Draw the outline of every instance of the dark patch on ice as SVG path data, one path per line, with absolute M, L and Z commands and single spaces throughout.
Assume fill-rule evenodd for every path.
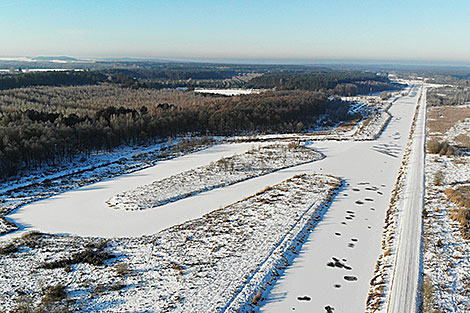
M 358 185 L 367 185 L 371 183 L 368 182 L 359 182 Z
M 352 188 L 352 190 L 357 192 L 361 190 L 358 188 Z
M 351 267 L 344 263 L 342 263 L 346 261 L 341 262 L 338 258 L 332 257 L 333 261 L 328 262 L 327 265 L 329 267 L 336 267 L 341 269 L 352 270 L 352 267 Z
M 342 223 L 340 224 L 347 225 L 347 223 L 343 221 L 344 222 L 340 222 Z
M 297 299 L 299 301 L 311 301 L 311 297 L 310 297 L 306 295 L 307 296 L 298 296 Z
M 378 189 L 378 188 L 374 186 L 372 187 L 366 187 L 365 190 L 372 191 L 377 191 Z
M 341 233 L 337 232 L 335 232 L 336 237 L 337 236 L 341 236 Z
M 371 202 L 375 200 L 371 198 L 366 198 L 363 200 Z
M 339 284 L 335 284 L 334 286 L 335 288 L 339 288 L 342 286 Z
M 381 187 L 386 187 L 386 185 L 384 184 L 382 184 Z
M 360 200 L 358 200 L 354 203 L 361 205 L 365 203 L 364 202 Z
M 359 240 L 356 238 L 351 238 L 351 241 L 356 242 Z
M 381 191 L 378 191 L 376 192 L 380 195 L 384 195 L 383 194 Z
M 352 220 L 354 218 L 350 216 L 348 216 L 344 217 L 348 220 Z
M 375 211 L 375 208 L 371 207 L 370 209 L 371 211 Z
M 326 308 L 325 309 L 327 313 L 334 313 L 334 309 L 335 311 L 334 307 L 332 307 L 328 305 L 324 307 Z
M 343 258 L 342 260 L 343 262 L 347 262 L 347 259 Z
M 344 276 L 344 279 L 347 281 L 356 281 L 358 280 L 357 277 L 353 276 Z
M 397 158 L 401 150 L 400 146 L 397 145 L 393 143 L 387 144 L 389 143 L 385 143 L 381 144 L 375 145 L 371 148 L 375 151 L 392 157 Z
M 368 229 L 371 229 L 371 226 L 369 224 Z
M 349 195 L 345 193 L 342 195 L 346 197 Z
M 349 210 L 347 210 L 346 213 L 350 214 L 354 214 L 356 212 Z
M 355 244 L 351 243 L 349 243 L 348 246 L 350 248 L 354 248 L 355 246 Z

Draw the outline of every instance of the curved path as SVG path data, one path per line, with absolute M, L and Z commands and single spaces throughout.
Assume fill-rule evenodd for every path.
M 382 230 L 385 214 L 407 141 L 418 95 L 416 87 L 411 94 L 396 101 L 390 110 L 393 117 L 388 126 L 378 140 L 362 142 L 336 141 L 314 143 L 312 147 L 327 155 L 323 160 L 283 170 L 224 188 L 214 190 L 160 207 L 154 210 L 138 211 L 112 210 L 105 205 L 104 201 L 115 194 L 194 167 L 205 164 L 231 154 L 243 152 L 251 148 L 252 144 L 230 144 L 218 146 L 173 160 L 162 162 L 151 168 L 61 194 L 52 198 L 27 205 L 7 217 L 27 229 L 35 229 L 50 233 L 65 233 L 87 236 L 113 237 L 118 236 L 137 236 L 154 233 L 173 225 L 198 217 L 222 206 L 230 204 L 299 173 L 311 173 L 318 172 L 335 175 L 345 179 L 348 184 L 336 198 L 322 220 L 308 238 L 299 255 L 274 287 L 261 311 L 266 312 L 291 312 L 294 307 L 297 312 L 325 312 L 326 305 L 335 308 L 334 312 L 363 312 L 370 281 L 380 249 Z M 331 266 L 335 258 L 347 267 Z

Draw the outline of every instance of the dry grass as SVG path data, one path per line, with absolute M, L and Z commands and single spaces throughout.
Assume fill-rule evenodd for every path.
M 463 147 L 470 148 L 470 137 L 469 135 L 461 134 L 457 136 L 453 139 L 455 140 L 457 144 Z
M 114 268 L 115 271 L 118 276 L 124 277 L 128 275 L 131 271 L 131 270 L 128 264 L 126 263 L 118 263 Z
M 445 193 L 453 203 L 466 208 L 470 208 L 470 185 L 466 185 L 468 186 L 460 186 L 454 189 L 453 188 L 449 188 L 445 190 Z
M 436 172 L 434 176 L 434 185 L 441 186 L 443 184 L 444 180 L 445 177 L 443 172 L 440 170 Z
M 462 232 L 465 238 L 470 238 L 470 186 L 460 186 L 454 189 L 450 188 L 446 189 L 444 192 L 450 200 L 458 206 L 458 207 L 452 209 L 450 215 L 453 220 L 460 223 Z
M 424 275 L 423 280 L 421 286 L 421 292 L 422 302 L 421 306 L 420 311 L 424 313 L 441 313 L 442 311 L 438 308 L 436 308 L 436 303 L 434 295 L 434 289 L 432 283 L 430 279 L 427 275 Z
M 59 285 L 53 286 L 48 287 L 45 291 L 45 294 L 41 302 L 42 305 L 49 305 L 56 302 L 60 302 L 65 299 L 67 298 L 66 286 L 59 284 Z
M 429 132 L 434 133 L 439 133 L 443 136 L 452 126 L 470 116 L 470 107 L 444 106 L 440 107 L 433 107 L 428 109 L 427 118 L 427 125 Z

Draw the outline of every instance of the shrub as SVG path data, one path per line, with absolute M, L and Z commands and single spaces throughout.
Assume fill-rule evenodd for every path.
M 434 184 L 440 186 L 443 184 L 444 180 L 444 175 L 442 171 L 440 170 L 436 172 L 434 176 Z
M 95 288 L 93 292 L 94 295 L 100 295 L 107 292 L 112 291 L 117 291 L 122 289 L 126 287 L 126 284 L 122 282 L 116 282 L 108 285 L 102 284 L 98 284 Z
M 34 306 L 30 297 L 23 295 L 24 296 L 20 296 L 16 301 L 16 307 L 15 307 L 9 312 L 16 313 L 35 313 Z
M 42 305 L 49 305 L 57 302 L 61 302 L 63 300 L 67 298 L 67 294 L 65 285 L 60 284 L 59 285 L 47 287 L 45 291 L 45 294 L 41 302 Z
M 130 273 L 131 270 L 130 269 L 127 263 L 120 263 L 115 266 L 115 270 L 117 274 L 118 275 L 122 277 L 123 277 Z
M 0 255 L 7 255 L 11 253 L 17 252 L 18 251 L 18 247 L 14 244 L 13 243 L 9 243 L 5 245 L 0 247 Z
M 43 234 L 37 231 L 30 231 L 21 236 L 21 240 L 23 241 L 25 245 L 31 248 L 36 248 L 40 246 L 40 238 L 41 238 Z
M 45 262 L 40 265 L 40 268 L 51 269 L 67 267 L 69 265 L 83 263 L 85 263 L 96 266 L 100 266 L 104 264 L 104 260 L 105 261 L 114 257 L 114 255 L 104 251 L 106 246 L 106 242 L 102 242 L 98 244 L 91 244 L 86 247 L 85 250 L 75 253 L 71 257 L 66 259 L 48 262 Z
M 433 154 L 439 154 L 440 156 L 445 155 L 450 156 L 455 154 L 455 147 L 451 145 L 446 141 L 444 141 L 440 142 L 435 139 L 431 139 L 433 140 L 428 141 L 426 145 L 428 153 Z
M 455 189 L 451 188 L 446 189 L 444 192 L 450 200 L 454 203 L 458 205 L 466 208 L 470 208 L 470 186 L 460 186 L 456 188 Z
M 429 141 L 428 141 L 426 145 L 427 147 L 428 153 L 435 154 L 439 153 L 440 149 L 441 149 L 441 145 L 440 144 L 437 140 L 433 139 Z
M 257 294 L 253 297 L 252 302 L 253 305 L 257 305 L 260 300 L 261 300 L 262 294 L 262 290 L 259 290 Z
M 450 188 L 446 189 L 444 192 L 450 200 L 454 203 L 460 207 L 452 209 L 451 214 L 451 218 L 456 221 L 460 223 L 463 234 L 465 238 L 470 238 L 470 186 L 461 186 L 454 189 Z

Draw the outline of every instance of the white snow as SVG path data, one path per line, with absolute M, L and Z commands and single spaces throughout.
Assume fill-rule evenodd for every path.
M 236 202 L 264 188 L 301 173 L 320 173 L 331 174 L 345 179 L 348 184 L 341 192 L 301 249 L 299 255 L 267 296 L 261 311 L 266 312 L 291 312 L 293 307 L 298 312 L 324 312 L 327 305 L 335 308 L 335 312 L 363 312 L 369 286 L 380 250 L 380 243 L 385 214 L 407 142 L 418 93 L 416 87 L 411 95 L 397 99 L 389 110 L 392 117 L 381 137 L 374 141 L 323 141 L 315 143 L 311 146 L 326 155 L 326 159 L 279 171 L 162 206 L 157 210 L 132 211 L 114 210 L 105 206 L 104 201 L 113 195 L 214 161 L 221 157 L 247 151 L 253 144 L 231 144 L 221 145 L 170 161 L 161 162 L 157 166 L 112 180 L 102 182 L 23 207 L 9 216 L 14 222 L 48 233 L 66 233 L 87 236 L 137 236 L 155 233 L 169 227 L 187 222 L 223 206 Z M 156 285 L 166 286 L 158 280 L 141 294 L 136 288 L 123 295 L 140 300 L 137 294 L 143 295 L 147 290 L 149 299 L 157 295 L 151 292 Z M 137 251 L 133 255 L 141 261 L 130 263 L 143 264 L 151 259 L 151 250 Z M 345 262 L 352 270 L 327 266 L 333 257 Z M 182 291 L 170 284 L 167 290 L 168 297 Z M 161 275 L 158 267 L 144 275 Z M 297 297 L 308 295 L 312 301 L 299 301 Z M 220 288 L 205 283 L 200 288 Z M 139 285 L 146 281 L 146 276 L 135 284 Z M 139 242 L 143 237 L 128 240 Z
M 127 236 L 139 236 L 145 234 L 152 234 L 166 228 L 200 216 L 221 206 L 229 204 L 233 197 L 216 196 L 211 198 L 210 205 L 205 204 L 206 196 L 197 197 L 197 205 L 192 201 L 183 201 L 165 206 L 158 210 L 135 212 L 111 209 L 106 205 L 105 201 L 114 195 L 152 182 L 217 160 L 221 158 L 245 152 L 259 144 L 245 143 L 238 144 L 220 145 L 175 159 L 160 162 L 155 166 L 121 176 L 117 178 L 100 182 L 54 196 L 50 198 L 23 206 L 6 217 L 24 230 L 36 229 L 46 233 L 58 234 L 65 233 L 86 236 L 100 236 L 104 237 Z
M 221 95 L 230 96 L 242 95 L 253 94 L 258 94 L 262 91 L 255 89 L 195 89 L 194 92 L 199 93 L 217 94 Z
M 149 237 L 114 239 L 107 242 L 107 252 L 117 256 L 111 263 L 118 264 L 128 264 L 130 272 L 120 276 L 111 265 L 91 265 L 84 262 L 69 262 L 69 267 L 61 265 L 56 266 L 50 265 L 70 258 L 85 249 L 89 242 L 94 242 L 89 238 L 82 239 L 72 236 L 46 237 L 25 241 L 21 238 L 13 243 L 19 250 L 0 257 L 0 294 L 7 297 L 0 304 L 1 311 L 14 307 L 15 300 L 20 298 L 20 290 L 32 298 L 32 302 L 39 304 L 43 287 L 64 284 L 78 311 L 120 312 L 141 311 L 163 312 L 173 307 L 173 312 L 215 312 L 220 310 L 244 312 L 253 297 L 262 286 L 274 281 L 278 270 L 295 254 L 302 237 L 316 224 L 342 182 L 338 179 L 323 175 L 299 175 L 241 201 L 180 225 L 175 226 Z M 118 284 L 118 290 L 112 290 Z
M 105 202 L 114 209 L 139 210 L 149 209 L 195 195 L 205 191 L 228 186 L 245 180 L 271 173 L 278 170 L 321 159 L 321 154 L 312 150 L 295 144 L 291 146 L 284 144 L 276 144 L 250 150 L 243 154 L 220 159 L 216 162 L 177 174 L 115 195 Z

